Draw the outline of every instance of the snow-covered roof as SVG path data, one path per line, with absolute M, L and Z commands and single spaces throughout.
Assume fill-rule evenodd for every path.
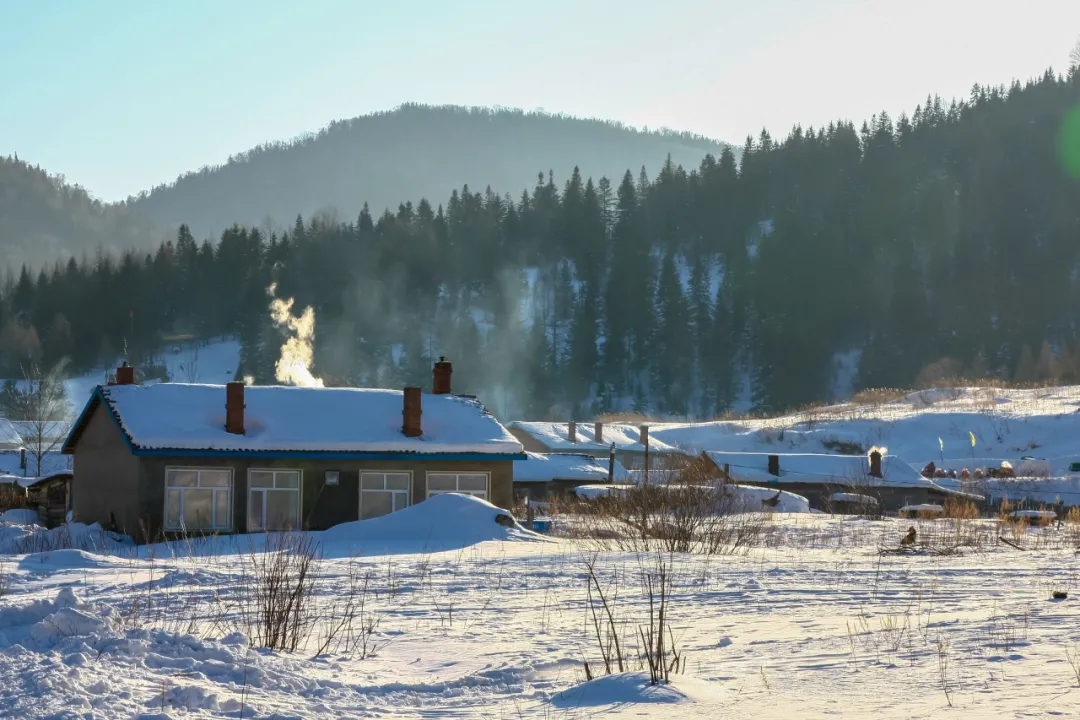
M 0 449 L 19 449 L 22 445 L 22 438 L 12 422 L 5 418 L 0 418 Z
M 422 396 L 422 436 L 411 439 L 402 433 L 403 391 L 379 389 L 254 386 L 245 388 L 245 435 L 231 434 L 224 430 L 226 389 L 223 385 L 164 383 L 153 385 L 122 385 L 98 387 L 64 448 L 72 450 L 90 410 L 102 401 L 112 413 L 135 451 L 196 450 L 227 452 L 291 452 L 521 455 L 522 446 L 476 399 L 446 394 Z
M 605 482 L 608 478 L 608 464 L 585 454 L 564 453 L 542 454 L 527 452 L 527 459 L 514 461 L 514 482 L 549 482 L 553 480 L 566 480 L 596 482 Z M 615 462 L 613 479 L 615 483 L 626 482 L 628 478 L 628 471 L 620 464 Z
M 890 454 L 882 458 L 882 478 L 876 478 L 869 474 L 869 459 L 865 456 L 828 455 L 824 454 L 779 454 L 779 476 L 771 475 L 768 470 L 769 453 L 703 452 L 718 467 L 728 466 L 731 477 L 738 482 L 828 483 L 856 487 L 917 487 L 938 490 L 949 495 L 957 492 L 943 487 L 924 477 L 903 460 Z
M 576 424 L 576 442 L 571 442 L 569 438 L 569 423 L 535 422 L 516 421 L 509 424 L 511 428 L 526 433 L 541 443 L 550 451 L 598 453 L 609 451 L 613 442 L 618 451 L 645 453 L 645 447 L 642 442 L 640 426 L 623 423 L 606 423 L 602 425 L 602 442 L 595 442 L 595 424 L 582 422 Z M 649 453 L 682 453 L 679 449 L 656 438 L 650 428 L 649 441 Z
M 40 476 L 49 476 L 61 472 L 71 471 L 72 465 L 72 458 L 62 454 L 59 450 L 46 452 L 42 455 L 40 473 L 37 467 L 37 463 L 33 453 L 27 451 L 26 462 L 27 466 L 25 470 L 20 467 L 21 462 L 20 451 L 16 450 L 0 451 L 0 475 L 8 475 L 19 476 L 40 474 Z
M 21 438 L 23 443 L 28 446 L 35 444 L 35 439 L 40 435 L 46 444 L 59 440 L 61 443 L 71 430 L 71 423 L 63 420 L 46 420 L 44 421 L 11 421 L 11 425 Z

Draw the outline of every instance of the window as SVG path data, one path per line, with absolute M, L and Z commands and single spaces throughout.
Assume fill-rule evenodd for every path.
M 301 473 L 297 470 L 248 470 L 248 532 L 271 531 L 280 531 L 300 529 L 301 490 Z
M 360 520 L 368 519 L 388 514 L 402 509 L 408 506 L 411 477 L 410 473 L 362 472 L 360 476 Z
M 335 470 L 326 470 L 324 477 L 325 485 L 330 486 L 339 486 L 340 472 Z
M 166 472 L 165 529 L 176 531 L 228 530 L 231 526 L 231 500 L 232 470 L 224 469 L 168 468 Z
M 486 500 L 488 496 L 488 484 L 489 476 L 485 473 L 427 473 L 428 497 L 444 493 L 456 493 L 472 495 Z

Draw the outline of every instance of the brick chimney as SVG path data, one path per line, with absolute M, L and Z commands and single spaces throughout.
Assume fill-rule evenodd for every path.
M 604 442 L 603 437 L 603 422 L 596 422 L 594 426 L 594 440 L 597 444 L 601 444 Z
M 779 455 L 773 454 L 768 455 L 768 470 L 769 474 L 774 476 L 779 477 L 780 473 Z
M 644 446 L 646 454 L 648 453 L 649 447 L 649 429 L 647 425 L 641 425 L 639 428 L 640 439 L 640 443 Z
M 869 472 L 870 476 L 877 478 L 882 478 L 882 467 L 881 463 L 882 457 L 881 453 L 874 449 L 869 455 L 870 468 Z
M 421 387 L 405 387 L 403 393 L 403 420 L 402 433 L 408 437 L 420 437 L 422 433 L 421 417 L 422 413 L 422 399 Z
M 244 421 L 245 417 L 245 386 L 243 382 L 233 381 L 226 384 L 226 413 L 225 430 L 229 433 L 239 435 L 245 435 Z
M 121 366 L 117 368 L 115 381 L 116 385 L 131 385 L 135 384 L 134 372 L 134 368 L 129 365 L 128 362 L 124 361 Z
M 570 443 L 577 443 L 577 423 L 574 421 L 569 421 L 568 426 L 568 439 Z
M 434 364 L 433 375 L 433 394 L 452 394 L 451 384 L 452 363 L 444 357 L 440 356 L 439 360 Z

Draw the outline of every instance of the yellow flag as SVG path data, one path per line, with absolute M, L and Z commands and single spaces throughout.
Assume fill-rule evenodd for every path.
M 970 442 L 971 440 L 971 446 L 974 448 L 976 445 L 976 438 L 972 431 L 971 433 L 969 430 Z

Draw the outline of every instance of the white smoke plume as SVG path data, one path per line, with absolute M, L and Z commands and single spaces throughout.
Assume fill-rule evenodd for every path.
M 313 376 L 310 369 L 313 363 L 313 347 L 315 322 L 314 309 L 309 305 L 299 317 L 295 317 L 292 312 L 294 299 L 283 300 L 275 297 L 276 283 L 272 283 L 267 291 L 272 298 L 269 308 L 274 326 L 288 332 L 289 336 L 280 349 L 280 355 L 275 367 L 275 377 L 278 382 L 303 387 L 324 387 L 323 381 Z

